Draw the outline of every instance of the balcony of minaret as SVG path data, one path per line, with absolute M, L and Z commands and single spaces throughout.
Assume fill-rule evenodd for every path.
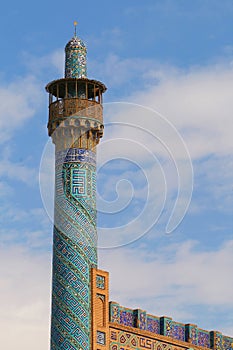
M 49 136 L 52 136 L 53 142 L 58 145 L 60 139 L 61 147 L 71 147 L 92 148 L 98 144 L 99 140 L 103 135 L 103 118 L 102 97 L 102 93 L 106 91 L 105 85 L 98 81 L 86 79 L 64 78 L 52 82 L 47 85 L 46 89 L 49 93 L 49 115 L 48 128 Z

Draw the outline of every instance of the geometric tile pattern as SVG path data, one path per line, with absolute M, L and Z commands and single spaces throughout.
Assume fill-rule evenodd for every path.
M 185 325 L 171 320 L 170 318 L 162 317 L 160 319 L 160 330 L 162 334 L 178 340 L 185 341 Z
M 72 186 L 71 191 L 73 196 L 76 198 L 82 197 L 87 195 L 86 190 L 86 172 L 85 170 L 75 169 L 76 168 L 72 169 Z
M 105 337 L 106 339 L 106 334 L 104 332 L 98 331 L 97 332 L 97 342 L 98 344 L 105 345 L 106 342 Z
M 198 339 L 197 340 L 197 335 L 196 326 L 190 325 L 186 325 L 186 339 L 189 339 L 192 344 L 197 345 Z
M 223 337 L 221 333 L 212 331 L 211 333 L 210 331 L 210 342 L 211 348 L 218 350 L 222 350 L 223 341 Z
M 233 338 L 222 335 L 220 332 L 216 331 L 212 331 L 211 333 L 210 331 L 210 344 L 212 349 L 221 350 L 232 350 L 233 348 Z
M 233 338 L 225 336 L 223 336 L 222 339 L 222 349 L 225 350 L 232 350 L 233 348 Z
M 111 301 L 109 306 L 110 310 L 110 322 L 113 322 L 120 323 L 120 311 L 121 307 L 119 305 L 112 302 Z
M 120 310 L 120 323 L 127 326 L 134 327 L 134 313 L 129 311 L 130 310 Z
M 139 325 L 138 323 L 138 328 L 143 329 L 141 330 L 146 330 L 147 328 L 147 317 L 146 312 L 142 312 L 139 310 L 137 310 L 137 317 L 138 321 Z
M 210 335 L 208 331 L 201 330 L 197 329 L 197 344 L 200 346 L 206 347 L 210 347 Z
M 126 350 L 131 349 L 140 350 L 144 349 L 159 350 L 182 350 L 179 347 L 164 343 L 160 342 L 160 341 L 141 336 L 133 333 L 132 332 L 128 333 L 127 332 L 113 329 L 110 329 L 110 350 Z
M 105 277 L 103 276 L 97 275 L 96 278 L 96 287 L 100 289 L 105 289 Z
M 64 163 L 62 172 L 62 176 L 64 180 L 62 186 L 67 198 L 71 199 L 71 203 L 78 203 L 79 207 L 82 206 L 83 212 L 85 211 L 86 217 L 93 221 L 97 220 L 96 219 L 96 176 L 95 174 L 96 166 L 90 164 L 78 162 Z
M 96 220 L 96 210 L 95 206 L 96 198 L 96 184 L 94 175 L 96 170 L 94 153 L 87 156 L 86 152 L 78 151 L 76 148 L 75 151 L 64 150 L 62 155 L 58 151 L 56 154 L 55 189 L 55 199 L 53 259 L 52 304 L 51 339 L 51 349 L 59 350 L 63 349 L 84 350 L 90 349 L 91 315 L 91 294 L 90 271 L 91 267 L 97 267 L 97 243 Z
M 211 344 L 210 345 L 211 339 L 211 332 L 209 332 L 205 330 L 200 329 L 197 327 L 190 325 L 186 325 L 186 339 L 190 339 L 190 341 L 192 344 L 201 346 L 209 348 Z
M 65 67 L 65 78 L 84 78 L 87 76 L 86 59 L 86 49 L 85 45 L 82 40 L 81 40 L 75 35 L 67 44 L 65 50 L 66 54 Z
M 158 317 L 151 316 L 147 316 L 147 330 L 156 334 L 160 334 L 160 321 Z

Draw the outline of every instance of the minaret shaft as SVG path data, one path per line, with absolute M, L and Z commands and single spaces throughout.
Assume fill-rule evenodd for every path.
M 102 93 L 107 89 L 101 82 L 85 78 L 86 72 L 86 61 L 81 57 L 86 50 L 85 45 L 75 36 L 66 46 L 65 78 L 54 81 L 47 85 L 46 89 L 49 94 L 49 114 L 48 131 L 56 148 L 55 181 L 55 200 L 53 246 L 53 271 L 52 294 L 51 339 L 51 349 L 70 349 L 75 350 L 80 349 L 87 350 L 91 348 L 91 279 L 90 274 L 91 268 L 97 266 L 97 241 L 96 218 L 96 147 L 103 134 L 102 99 Z

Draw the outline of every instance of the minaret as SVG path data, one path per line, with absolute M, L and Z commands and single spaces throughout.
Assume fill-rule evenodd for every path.
M 97 266 L 97 240 L 96 217 L 96 146 L 103 134 L 102 95 L 106 90 L 105 85 L 98 81 L 87 79 L 86 56 L 86 46 L 76 35 L 76 22 L 74 37 L 65 46 L 65 78 L 53 81 L 46 86 L 46 90 L 49 94 L 49 110 L 48 133 L 55 145 L 55 198 L 53 244 L 52 304 L 51 329 L 51 349 L 87 350 L 91 348 L 91 279 L 90 274 L 91 268 Z

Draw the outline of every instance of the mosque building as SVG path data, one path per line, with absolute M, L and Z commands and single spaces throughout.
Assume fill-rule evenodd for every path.
M 233 350 L 233 338 L 223 335 L 217 331 L 209 331 L 198 328 L 197 325 L 179 323 L 166 316 L 159 317 L 152 315 L 141 309 L 131 309 L 120 306 L 117 302 L 109 301 L 109 273 L 98 269 L 97 256 L 96 180 L 96 156 L 97 146 L 103 134 L 104 129 L 102 100 L 106 87 L 102 82 L 87 78 L 86 47 L 84 42 L 76 35 L 76 24 L 73 38 L 67 44 L 65 48 L 65 77 L 48 83 L 45 90 L 49 93 L 49 110 L 48 133 L 55 145 L 55 200 L 53 238 L 52 308 L 51 315 L 51 350 L 140 350 L 144 349 L 163 350 L 209 349 L 220 350 Z

